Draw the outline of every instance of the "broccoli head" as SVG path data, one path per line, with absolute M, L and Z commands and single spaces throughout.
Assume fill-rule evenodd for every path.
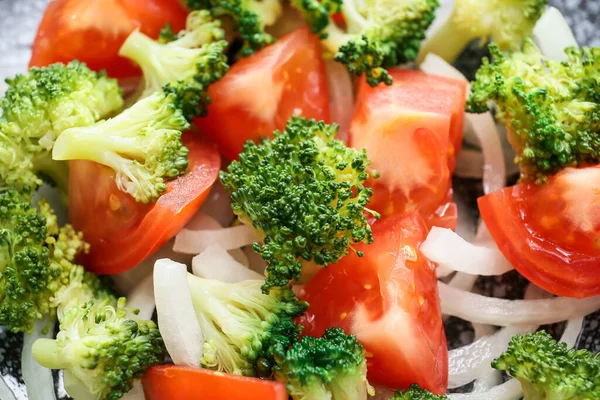
M 270 376 L 275 357 L 284 352 L 293 343 L 297 341 L 302 328 L 293 322 L 293 318 L 302 314 L 307 309 L 307 304 L 298 300 L 290 288 L 286 287 L 273 288 L 268 295 L 261 292 L 262 281 L 249 280 L 236 283 L 228 283 L 200 278 L 188 273 L 188 281 L 192 295 L 192 301 L 205 340 L 204 353 L 201 363 L 204 367 L 233 374 L 248 376 Z
M 283 10 L 281 0 L 182 0 L 189 9 L 196 10 L 205 10 L 215 17 L 221 17 L 226 16 L 231 19 L 242 41 L 241 56 L 248 56 L 274 42 L 275 40 L 271 35 L 265 32 L 265 27 L 274 24 L 281 15 Z
M 566 167 L 600 162 L 600 78 L 600 48 L 566 49 L 569 61 L 561 62 L 545 58 L 530 39 L 526 39 L 522 51 L 503 54 L 495 43 L 489 46 L 494 60 L 484 59 L 483 66 L 478 70 L 467 105 L 468 112 L 488 112 L 488 101 L 494 101 L 498 107 L 497 118 L 505 124 L 509 133 L 509 139 L 517 153 L 516 161 L 520 164 L 523 178 L 544 182 L 549 174 L 553 174 Z
M 436 395 L 429 391 L 421 388 L 418 384 L 413 384 L 405 391 L 399 391 L 395 392 L 393 397 L 389 400 L 447 400 L 449 397 L 441 395 Z
M 368 395 L 373 395 L 374 391 L 367 381 L 367 367 L 364 348 L 353 335 L 346 335 L 343 330 L 337 327 L 326 329 L 323 336 L 319 338 L 306 336 L 296 343 L 286 352 L 284 356 L 277 359 L 277 364 L 274 369 L 277 380 L 286 382 L 289 393 L 294 400 L 366 400 Z
M 317 0 L 295 0 L 291 3 L 301 12 L 311 27 L 312 31 L 320 34 L 328 51 L 334 54 L 335 60 L 347 65 L 349 72 L 358 76 L 365 74 L 367 82 L 373 87 L 382 82 L 389 85 L 393 82 L 386 69 L 417 59 L 422 39 L 435 17 L 435 11 L 439 5 L 439 0 L 329 0 L 321 2 Z M 339 11 L 343 14 L 346 28 L 343 29 L 332 20 L 331 15 Z
M 166 189 L 166 181 L 177 177 L 186 171 L 188 150 L 183 144 L 181 139 L 182 131 L 190 127 L 181 110 L 181 97 L 171 92 L 157 92 L 140 101 L 114 118 L 85 127 L 68 129 L 61 134 L 55 144 L 52 155 L 55 160 L 67 160 L 80 159 L 94 161 L 112 168 L 116 173 L 116 182 L 119 189 L 130 194 L 139 202 L 146 203 L 155 201 Z
M 525 400 L 558 399 L 564 400 L 595 399 L 600 398 L 600 360 L 597 355 L 586 350 L 569 350 L 565 343 L 557 343 L 545 330 L 534 333 L 529 333 L 523 336 L 518 334 L 512 338 L 506 351 L 491 363 L 494 368 L 505 372 L 520 382 L 523 389 Z
M 266 139 L 260 144 L 246 143 L 238 161 L 231 162 L 227 172 L 221 172 L 221 179 L 227 191 L 231 194 L 233 211 L 241 221 L 252 226 L 263 240 L 263 244 L 255 244 L 254 248 L 268 263 L 264 288 L 287 285 L 291 279 L 299 279 L 303 261 L 325 266 L 335 263 L 352 249 L 352 244 L 362 242 L 372 243 L 372 232 L 363 211 L 370 200 L 372 190 L 363 186 L 364 181 L 368 178 L 367 167 L 369 163 L 365 152 L 346 147 L 344 143 L 334 139 L 339 126 L 292 116 L 284 132 L 276 132 L 273 140 Z
M 48 368 L 65 370 L 65 388 L 72 394 L 86 391 L 99 400 L 115 400 L 120 398 L 132 388 L 135 380 L 140 378 L 149 367 L 164 362 L 165 349 L 159 330 L 153 321 L 128 318 L 125 306 L 125 298 L 120 298 L 116 306 L 97 304 L 93 301 L 69 309 L 60 322 L 60 330 L 55 339 L 38 339 L 33 346 L 33 355 L 37 362 Z
M 0 118 L 0 159 L 5 167 L 0 172 L 0 180 L 3 185 L 16 186 L 28 189 L 37 187 L 41 182 L 39 175 L 50 179 L 62 189 L 66 191 L 67 172 L 65 163 L 52 162 L 50 152 L 58 135 L 65 129 L 90 125 L 101 119 L 119 112 L 123 105 L 120 89 L 116 80 L 107 78 L 104 73 L 96 73 L 77 61 L 67 64 L 55 64 L 41 68 L 33 68 L 26 74 L 7 79 L 8 89 L 0 101 L 3 114 Z
M 452 14 L 440 29 L 436 31 L 432 37 L 427 40 L 422 49 L 419 57 L 420 61 L 429 53 L 434 53 L 449 62 L 454 61 L 469 44 L 473 39 L 480 39 L 482 45 L 489 41 L 494 41 L 502 50 L 519 49 L 525 37 L 530 36 L 536 23 L 545 10 L 548 0 L 456 0 L 454 9 Z
M 224 33 L 220 26 L 220 21 L 213 19 L 208 11 L 194 11 L 188 17 L 187 29 L 174 36 L 163 30 L 160 41 L 155 41 L 138 31 L 131 33 L 120 49 L 119 54 L 132 60 L 141 67 L 144 77 L 144 82 L 140 89 L 138 98 L 144 98 L 160 90 L 168 84 L 184 83 L 195 96 L 187 96 L 186 99 L 193 102 L 185 108 L 192 110 L 191 115 L 185 115 L 189 119 L 196 115 L 206 115 L 206 107 L 210 102 L 207 91 L 209 85 L 221 79 L 228 70 L 227 58 L 223 52 L 228 44 L 223 39 Z

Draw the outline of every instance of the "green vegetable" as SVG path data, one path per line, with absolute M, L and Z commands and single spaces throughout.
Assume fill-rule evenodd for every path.
M 268 295 L 261 293 L 261 281 L 245 281 L 237 283 L 224 283 L 219 281 L 203 279 L 188 273 L 188 281 L 192 295 L 192 302 L 205 339 L 204 354 L 201 362 L 204 367 L 237 375 L 269 377 L 275 356 L 282 353 L 297 340 L 302 328 L 296 325 L 292 319 L 302 314 L 307 309 L 307 303 L 299 301 L 289 287 L 273 288 Z
M 206 107 L 211 102 L 207 92 L 209 85 L 221 79 L 228 70 L 227 58 L 223 52 L 227 46 L 227 42 L 223 40 L 224 35 L 220 21 L 213 19 L 208 11 L 197 11 L 191 13 L 188 17 L 187 29 L 175 35 L 169 30 L 163 30 L 160 41 L 155 41 L 137 30 L 131 33 L 120 49 L 119 54 L 132 60 L 141 67 L 144 77 L 144 83 L 138 91 L 137 99 L 143 98 L 161 90 L 166 85 L 180 83 L 187 85 L 188 91 L 184 113 L 189 121 L 193 116 L 206 114 Z
M 501 50 L 516 49 L 520 47 L 524 38 L 532 34 L 534 26 L 545 10 L 548 0 L 456 0 L 452 15 L 447 20 L 424 45 L 419 56 L 421 61 L 428 53 L 433 53 L 450 62 L 455 60 L 471 41 L 479 38 L 483 45 L 489 40 L 495 42 Z
M 292 4 L 299 9 L 315 34 L 319 33 L 324 40 L 325 47 L 333 54 L 336 61 L 346 64 L 351 73 L 358 76 L 365 74 L 368 84 L 375 86 L 382 82 L 389 85 L 393 82 L 386 69 L 411 61 L 416 59 L 422 41 L 435 16 L 435 11 L 439 5 L 439 0 L 369 0 L 365 1 L 351 0 L 293 0 Z M 343 14 L 346 25 L 345 29 L 340 28 L 330 17 L 339 11 Z
M 117 81 L 106 77 L 104 73 L 93 72 L 81 63 L 74 61 L 67 65 L 55 64 L 41 68 L 31 68 L 27 74 L 7 79 L 8 89 L 0 101 L 3 114 L 0 118 L 0 163 L 4 166 L 0 170 L 0 187 L 5 189 L 10 186 L 17 186 L 26 190 L 32 190 L 41 184 L 41 177 L 48 178 L 59 186 L 65 194 L 68 179 L 66 163 L 52 162 L 50 153 L 57 137 L 65 129 L 90 125 L 101 119 L 119 112 L 124 104 Z
M 595 399 L 600 398 L 600 360 L 597 355 L 586 350 L 568 350 L 566 343 L 558 343 L 547 333 L 543 331 L 529 333 L 524 336 L 517 335 L 512 338 L 507 350 L 498 358 L 493 361 L 492 366 L 497 369 L 505 372 L 519 381 L 522 386 L 525 400 L 542 400 L 551 399 L 572 400 Z
M 182 99 L 185 95 L 179 96 L 175 87 L 173 92 L 156 92 L 152 95 L 141 100 L 114 118 L 85 127 L 68 129 L 61 134 L 55 144 L 52 155 L 55 160 L 71 160 L 80 159 L 94 161 L 112 168 L 116 173 L 116 182 L 119 189 L 130 194 L 139 202 L 148 203 L 155 201 L 166 189 L 166 182 L 186 172 L 188 150 L 183 144 L 181 139 L 182 131 L 189 127 L 182 111 Z
M 368 177 L 367 169 L 369 162 L 365 152 L 346 147 L 344 143 L 334 139 L 339 126 L 292 116 L 284 132 L 276 132 L 273 140 L 266 139 L 260 144 L 246 143 L 238 161 L 231 162 L 227 172 L 221 172 L 221 179 L 227 191 L 231 194 L 233 211 L 242 222 L 253 226 L 263 241 L 263 245 L 255 244 L 254 248 L 268 263 L 264 291 L 272 287 L 287 285 L 291 279 L 299 279 L 303 261 L 325 266 L 335 263 L 352 249 L 352 244 L 361 242 L 372 243 L 372 233 L 364 213 L 373 191 L 362 184 Z
M 441 395 L 436 395 L 425 389 L 422 389 L 418 384 L 413 384 L 405 391 L 397 391 L 394 395 L 390 400 L 447 400 L 449 397 Z
M 517 152 L 516 162 L 520 164 L 523 178 L 542 183 L 547 179 L 547 175 L 555 173 L 566 167 L 600 163 L 600 48 L 566 49 L 567 63 L 546 59 L 531 40 L 527 39 L 521 52 L 509 52 L 505 56 L 495 44 L 489 46 L 494 60 L 484 59 L 483 65 L 477 73 L 467 105 L 468 112 L 488 112 L 488 101 L 494 101 L 498 107 L 497 118 L 506 125 L 510 140 Z
M 286 382 L 289 393 L 294 400 L 366 400 L 368 395 L 374 395 L 374 390 L 369 384 L 366 377 L 367 369 L 364 348 L 353 335 L 347 335 L 338 327 L 327 329 L 321 338 L 306 336 L 296 343 L 286 352 L 284 357 L 278 359 L 274 371 L 277 380 Z
M 93 301 L 69 309 L 60 322 L 60 331 L 55 339 L 38 339 L 33 346 L 33 355 L 37 362 L 48 368 L 65 370 L 65 387 L 70 394 L 90 392 L 97 400 L 115 400 L 120 398 L 132 388 L 135 380 L 140 378 L 150 366 L 162 363 L 164 359 L 165 348 L 156 324 L 152 321 L 129 318 L 125 306 L 125 298 L 120 298 L 116 306 L 97 304 Z

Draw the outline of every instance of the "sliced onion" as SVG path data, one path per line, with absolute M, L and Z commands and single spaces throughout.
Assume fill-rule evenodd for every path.
M 576 345 L 583 326 L 584 317 L 577 317 L 568 320 L 563 333 L 561 337 L 560 341 L 566 343 L 569 348 L 572 348 Z
M 440 57 L 432 53 L 429 53 L 420 65 L 420 69 L 428 74 L 432 74 L 456 79 L 460 80 L 467 81 L 466 77 L 459 71 Z
M 158 315 L 158 324 L 166 347 L 175 364 L 180 364 L 198 367 L 203 354 L 204 339 L 193 307 L 191 295 L 187 280 L 187 267 L 183 264 L 178 263 L 168 259 L 161 259 L 156 262 L 154 269 L 154 286 L 156 306 Z
M 600 296 L 591 297 L 586 299 L 577 299 L 561 297 L 539 300 L 508 300 L 483 296 L 454 288 L 442 282 L 438 282 L 438 286 L 443 314 L 455 316 L 471 322 L 502 326 L 529 324 L 543 325 L 559 322 L 567 319 L 586 315 L 600 308 Z
M 5 400 L 17 400 L 13 392 L 10 388 L 6 382 L 4 377 L 0 375 L 0 399 Z
M 490 336 L 496 333 L 497 329 L 497 327 L 491 325 L 485 324 L 478 324 L 476 323 L 471 325 L 473 325 L 474 332 L 474 336 L 475 340 L 477 340 L 483 337 Z
M 263 276 L 264 276 L 264 272 L 267 264 L 265 260 L 259 254 L 255 252 L 252 246 L 246 246 L 243 250 L 247 257 L 249 262 L 249 268 L 253 270 Z
M 483 171 L 484 161 L 482 152 L 480 150 L 468 149 L 461 149 L 457 157 L 456 163 L 456 167 L 453 173 L 456 177 L 475 179 L 481 179 L 483 176 Z
M 156 306 L 155 301 L 153 280 L 153 276 L 149 275 L 140 282 L 131 292 L 127 298 L 128 299 L 127 304 L 128 308 L 139 310 L 139 313 L 134 317 L 138 319 L 150 320 L 154 312 Z
M 578 47 L 577 41 L 569 25 L 559 10 L 553 7 L 547 7 L 546 11 L 537 22 L 533 31 L 533 37 L 540 50 L 546 57 L 559 61 L 567 61 L 568 59 L 563 50 L 568 47 Z
M 466 274 L 466 273 L 459 272 L 449 281 L 448 285 L 459 290 L 467 291 L 471 291 L 479 275 Z
M 500 371 L 494 369 L 481 378 L 477 379 L 474 383 L 472 392 L 477 393 L 475 392 L 480 392 L 487 391 L 498 385 L 502 383 L 502 375 Z
M 229 250 L 228 252 L 231 256 L 236 261 L 244 266 L 248 268 L 249 266 L 249 260 L 246 254 L 242 248 L 237 248 L 239 249 Z
M 224 249 L 219 244 L 211 244 L 199 255 L 195 257 L 192 262 L 192 269 L 194 274 L 202 278 L 213 279 L 229 283 L 235 283 L 246 280 L 261 280 L 265 277 L 239 263 Z
M 200 208 L 200 212 L 209 216 L 219 223 L 220 226 L 227 226 L 234 220 L 235 216 L 231 208 L 231 197 L 220 182 L 216 182 L 210 192 L 208 196 Z M 188 222 L 188 229 L 190 224 Z
M 253 228 L 246 225 L 239 225 L 231 227 L 212 230 L 203 230 L 193 231 L 188 229 L 184 229 L 176 236 L 173 248 L 174 251 L 186 254 L 199 254 L 207 248 L 210 244 L 217 243 L 227 250 L 236 249 L 247 246 L 259 240 Z
M 121 398 L 121 400 L 145 400 L 145 397 L 142 384 L 140 380 L 136 380 L 134 383 L 133 388 L 128 392 L 124 394 Z
M 325 60 L 330 96 L 330 100 L 331 118 L 332 122 L 339 124 L 340 128 L 336 138 L 347 143 L 348 137 L 349 129 L 354 107 L 354 92 L 352 79 L 345 65 L 333 60 Z
M 512 379 L 487 391 L 467 393 L 468 394 L 452 394 L 448 395 L 450 400 L 520 400 L 523 396 L 521 384 L 515 379 Z
M 492 276 L 501 275 L 514 269 L 500 251 L 495 247 L 486 247 L 474 245 L 466 241 L 456 233 L 449 229 L 437 227 L 433 227 L 425 240 L 420 247 L 421 252 L 431 261 L 439 265 L 449 269 L 474 275 Z
M 223 226 L 217 219 L 201 211 L 194 215 L 190 221 L 186 224 L 185 228 L 192 231 L 207 230 L 214 230 L 222 228 Z
M 36 320 L 31 334 L 25 333 L 21 358 L 22 374 L 27 392 L 27 396 L 28 400 L 55 400 L 56 398 L 54 386 L 54 382 L 51 370 L 43 367 L 35 361 L 32 352 L 33 343 L 40 338 L 52 339 L 54 331 L 54 323 L 49 323 L 47 319 Z M 5 398 L 0 387 L 0 400 Z M 44 328 L 48 329 L 48 333 L 42 333 Z

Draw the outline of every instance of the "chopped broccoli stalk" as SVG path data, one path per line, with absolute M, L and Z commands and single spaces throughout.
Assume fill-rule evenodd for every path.
M 473 40 L 479 39 L 483 45 L 488 41 L 493 41 L 503 50 L 518 49 L 525 37 L 530 36 L 536 23 L 543 13 L 549 0 L 457 0 L 452 14 L 447 20 L 424 45 L 419 56 L 420 62 L 429 53 L 433 53 L 452 63 Z
M 559 399 L 563 400 L 596 399 L 600 398 L 600 360 L 597 355 L 586 350 L 570 350 L 565 343 L 557 343 L 545 330 L 534 333 L 529 333 L 524 336 L 517 335 L 512 338 L 506 351 L 491 363 L 494 368 L 505 372 L 520 382 L 523 390 L 525 400 Z
M 116 182 L 119 189 L 130 194 L 139 202 L 148 203 L 155 201 L 166 189 L 166 181 L 177 177 L 186 171 L 188 150 L 183 144 L 181 139 L 182 131 L 189 126 L 180 108 L 178 95 L 172 93 L 158 92 L 138 102 L 114 118 L 85 127 L 68 129 L 61 134 L 55 144 L 52 155 L 55 160 L 67 160 L 80 159 L 94 161 L 112 168 L 116 173 Z
M 4 111 L 0 120 L 0 161 L 5 166 L 0 171 L 0 186 L 17 186 L 26 190 L 35 188 L 41 184 L 40 176 L 50 178 L 62 190 L 66 193 L 66 164 L 51 161 L 50 153 L 57 137 L 65 129 L 90 125 L 101 119 L 119 112 L 124 104 L 117 81 L 106 77 L 104 73 L 96 73 L 77 61 L 67 64 L 55 64 L 41 68 L 31 68 L 27 74 L 7 79 L 8 89 L 0 101 L 0 107 Z
M 188 273 L 188 281 L 192 295 L 192 300 L 205 341 L 203 358 L 201 362 L 204 367 L 233 374 L 248 376 L 270 376 L 275 357 L 283 352 L 293 343 L 297 341 L 302 328 L 295 324 L 292 319 L 302 314 L 307 309 L 307 304 L 298 300 L 289 287 L 273 288 L 268 295 L 261 293 L 262 281 L 249 280 L 236 283 L 224 283 L 219 281 L 203 279 Z
M 489 46 L 494 60 L 484 59 L 483 65 L 477 73 L 467 105 L 468 112 L 488 112 L 488 101 L 494 101 L 498 107 L 497 118 L 505 124 L 509 133 L 509 139 L 517 153 L 516 163 L 520 164 L 523 179 L 535 180 L 538 184 L 544 182 L 549 174 L 555 173 L 566 167 L 573 167 L 600 162 L 600 93 L 597 88 L 600 77 L 600 48 L 566 49 L 567 63 L 546 59 L 530 39 L 526 39 L 522 52 L 509 52 L 505 56 L 495 44 Z
M 373 87 L 383 82 L 389 86 L 393 81 L 386 69 L 417 59 L 422 39 L 434 19 L 436 10 L 439 5 L 439 0 L 330 0 L 322 2 L 315 0 L 295 0 L 291 3 L 300 11 L 311 27 L 313 32 L 321 34 L 326 48 L 333 54 L 336 61 L 346 64 L 351 73 L 358 76 L 365 74 L 368 83 Z M 346 28 L 341 28 L 331 19 L 331 15 L 339 11 L 343 14 Z
M 325 266 L 335 263 L 352 249 L 352 244 L 361 242 L 372 243 L 372 233 L 364 213 L 373 191 L 362 184 L 368 177 L 367 169 L 369 162 L 365 152 L 346 147 L 344 143 L 334 139 L 339 126 L 293 116 L 284 132 L 276 132 L 273 140 L 266 139 L 260 144 L 246 143 L 238 161 L 231 162 L 227 172 L 221 172 L 221 179 L 227 191 L 231 194 L 233 212 L 245 223 L 253 226 L 264 242 L 253 246 L 268 263 L 266 271 L 267 278 L 263 288 L 266 292 L 270 287 L 285 286 L 293 279 L 299 279 L 303 261 Z
M 321 338 L 306 336 L 296 343 L 286 352 L 284 357 L 279 358 L 274 369 L 277 380 L 286 382 L 289 393 L 294 400 L 366 400 L 369 395 L 374 395 L 374 391 L 367 381 L 367 368 L 364 348 L 353 335 L 346 335 L 342 329 L 336 327 L 327 329 Z
M 159 330 L 153 321 L 128 318 L 125 306 L 125 298 L 120 298 L 115 309 L 112 305 L 100 305 L 91 301 L 70 309 L 60 321 L 60 330 L 55 340 L 49 339 L 38 339 L 33 346 L 33 355 L 37 362 L 48 368 L 65 370 L 70 376 L 70 380 L 77 382 L 86 389 L 78 390 L 72 386 L 68 389 L 80 393 L 86 390 L 98 400 L 114 400 L 119 399 L 132 388 L 135 380 L 140 378 L 149 367 L 164 362 L 165 349 Z
M 138 99 L 146 97 L 162 89 L 168 83 L 174 84 L 181 81 L 196 92 L 202 103 L 198 110 L 196 99 L 188 96 L 187 100 L 196 102 L 186 108 L 197 111 L 192 114 L 206 115 L 206 107 L 210 101 L 207 92 L 209 85 L 221 79 L 228 70 L 227 58 L 223 52 L 228 44 L 223 39 L 224 33 L 220 26 L 220 21 L 213 20 L 208 11 L 195 11 L 188 16 L 187 28 L 174 37 L 170 31 L 163 31 L 160 41 L 155 41 L 137 30 L 131 33 L 120 49 L 120 55 L 129 58 L 141 67 L 144 77 L 144 82 L 139 91 Z M 196 115 L 185 115 L 189 119 Z
M 429 391 L 421 388 L 418 384 L 413 384 L 405 391 L 399 391 L 395 392 L 393 397 L 389 400 L 447 400 L 449 397 L 442 395 L 436 395 Z
M 198 10 L 206 10 L 216 17 L 220 17 L 227 16 L 231 19 L 242 41 L 241 56 L 248 56 L 274 42 L 275 40 L 271 35 L 265 32 L 265 27 L 274 24 L 281 15 L 283 10 L 281 0 L 185 0 L 184 2 L 189 9 Z

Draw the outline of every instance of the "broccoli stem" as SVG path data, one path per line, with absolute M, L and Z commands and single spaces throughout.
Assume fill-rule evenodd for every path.
M 65 363 L 61 363 L 60 360 L 55 357 L 57 345 L 55 339 L 41 338 L 34 342 L 32 349 L 32 353 L 35 360 L 42 366 L 51 369 L 62 369 L 66 367 Z
M 452 16 L 422 45 L 417 62 L 420 64 L 429 53 L 435 54 L 451 64 L 456 59 L 475 37 L 469 32 L 463 31 L 452 22 Z

